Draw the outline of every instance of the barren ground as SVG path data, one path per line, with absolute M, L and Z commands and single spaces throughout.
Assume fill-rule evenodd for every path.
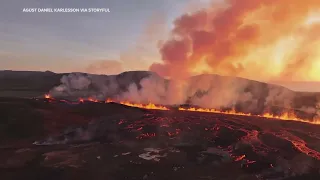
M 128 180 L 152 180 L 181 179 L 185 180 L 220 179 L 320 179 L 320 126 L 297 122 L 260 118 L 209 113 L 144 110 L 111 103 L 107 104 L 86 102 L 81 104 L 70 104 L 63 102 L 48 102 L 42 99 L 1 98 L 0 103 L 0 169 L 1 179 L 44 179 L 48 180 L 69 179 L 85 180 L 89 179 Z

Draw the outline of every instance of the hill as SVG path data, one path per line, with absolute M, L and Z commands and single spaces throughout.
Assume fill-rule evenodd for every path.
M 230 77 L 211 74 L 204 74 L 191 77 L 183 81 L 173 81 L 164 79 L 156 74 L 148 71 L 132 71 L 126 72 L 116 75 L 98 75 L 83 73 L 67 73 L 59 74 L 47 71 L 46 72 L 24 71 L 0 71 L 0 96 L 27 97 L 41 96 L 50 91 L 50 93 L 56 97 L 66 98 L 93 97 L 99 99 L 104 99 L 110 97 L 142 102 L 152 102 L 162 104 L 191 104 L 204 107 L 221 108 L 237 107 L 239 110 L 249 112 L 255 110 L 262 111 L 271 107 L 280 107 L 298 109 L 314 113 L 316 113 L 316 107 L 320 101 L 320 97 L 319 93 L 303 92 L 296 92 L 281 86 L 246 79 L 237 77 Z

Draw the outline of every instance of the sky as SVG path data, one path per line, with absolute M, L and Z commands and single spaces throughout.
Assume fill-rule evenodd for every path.
M 165 29 L 170 28 L 174 19 L 181 14 L 183 10 L 191 0 L 83 0 L 2 0 L 0 8 L 0 63 L 1 69 L 22 70 L 39 70 L 43 71 L 48 70 L 56 72 L 68 72 L 92 70 L 96 63 L 101 65 L 101 61 L 110 60 L 114 61 L 125 60 L 123 69 L 137 68 L 145 69 L 153 62 L 159 60 L 156 42 L 160 39 L 147 37 L 143 37 L 146 31 L 152 36 L 159 36 L 163 37 Z M 22 8 L 109 8 L 110 13 L 28 13 L 22 12 Z M 138 43 L 143 40 L 147 43 L 143 46 L 148 47 L 148 53 L 142 52 L 141 44 Z M 144 61 L 137 63 L 141 66 L 137 66 L 136 59 L 127 58 L 134 55 Z M 154 26 L 160 29 L 152 29 Z M 115 70 L 110 70 L 111 74 Z
M 116 74 L 128 70 L 147 70 L 155 63 L 164 63 L 161 52 L 159 44 L 165 42 L 174 28 L 174 22 L 188 12 L 194 12 L 199 8 L 209 8 L 208 3 L 218 3 L 224 0 L 89 0 L 2 0 L 0 8 L 0 70 L 26 70 L 62 72 L 84 72 L 100 74 Z M 22 12 L 23 8 L 108 8 L 111 12 L 103 13 L 30 13 Z M 320 92 L 320 83 L 314 82 L 309 86 L 276 82 L 297 90 L 312 90 L 316 85 Z M 318 80 L 317 69 L 320 65 L 320 64 L 311 66 L 313 78 L 309 80 Z M 284 47 L 291 47 L 294 43 L 289 42 Z M 316 22 L 320 22 L 320 16 L 317 16 Z M 274 47 L 278 52 L 281 48 Z M 319 5 L 320 3 L 314 1 L 315 5 Z M 198 18 L 196 13 L 193 18 Z M 234 8 L 239 5 L 235 3 Z M 297 62 L 295 66 L 300 67 Z M 279 8 L 284 7 L 279 4 Z M 172 67 L 175 72 L 176 67 Z M 246 8 L 246 6 L 239 7 Z

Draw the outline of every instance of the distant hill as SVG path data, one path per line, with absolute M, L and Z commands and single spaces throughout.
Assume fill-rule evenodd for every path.
M 157 93 L 162 88 L 167 89 L 170 81 L 162 78 L 156 74 L 148 71 L 132 71 L 126 72 L 116 75 L 95 75 L 83 73 L 65 73 L 59 74 L 48 71 L 44 72 L 28 71 L 0 71 L 0 96 L 29 97 L 41 96 L 59 85 L 65 96 L 72 95 L 76 92 L 78 96 L 89 96 L 93 94 L 103 97 L 108 96 L 115 96 L 132 89 L 133 83 L 138 90 L 147 85 L 157 86 L 144 93 Z M 267 103 L 277 106 L 286 106 L 289 98 L 292 101 L 290 106 L 295 108 L 310 107 L 315 107 L 320 100 L 320 93 L 296 92 L 281 86 L 235 77 L 231 77 L 208 74 L 201 75 L 190 77 L 187 81 L 188 86 L 187 90 L 188 98 L 185 103 L 194 102 L 199 98 L 206 101 L 230 101 L 229 103 L 240 104 L 242 107 L 255 106 L 251 108 L 263 109 Z M 147 82 L 142 82 L 141 80 L 152 76 L 152 79 Z M 70 87 L 72 86 L 86 86 L 84 87 Z M 218 96 L 210 95 L 211 92 Z M 231 103 L 230 99 L 236 99 Z
M 64 74 L 58 74 L 48 71 L 44 72 L 30 71 L 11 71 L 8 70 L 4 71 L 0 71 L 0 96 L 19 96 L 17 97 L 26 96 L 26 97 L 33 96 L 38 96 L 44 93 L 49 91 L 51 88 L 60 84 L 60 80 Z
M 40 96 L 48 92 L 53 88 L 61 84 L 61 78 L 68 75 L 73 73 L 56 73 L 49 71 L 42 72 L 38 71 L 18 71 L 4 70 L 0 72 L 0 96 L 10 96 L 27 97 Z M 130 72 L 124 72 L 118 75 L 114 75 L 123 88 L 127 86 L 126 82 L 133 82 L 139 84 L 140 80 L 148 76 L 153 73 L 146 71 L 132 71 Z M 96 75 L 84 73 L 80 73 L 84 75 L 89 75 L 97 77 L 108 77 L 105 75 Z
M 7 90 L 28 91 L 46 91 L 50 90 L 53 86 L 59 85 L 61 77 L 65 74 L 57 74 L 52 72 L 46 71 L 47 72 L 26 71 L 0 71 L 0 90 Z

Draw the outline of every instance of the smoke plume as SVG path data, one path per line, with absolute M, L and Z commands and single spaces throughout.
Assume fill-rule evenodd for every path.
M 278 79 L 299 79 L 303 80 L 307 79 L 320 80 L 320 76 L 315 70 L 320 68 L 319 54 L 317 50 L 319 47 L 319 19 L 320 1 L 314 0 L 299 1 L 295 0 L 225 0 L 220 4 L 216 4 L 193 13 L 187 13 L 178 18 L 174 22 L 174 27 L 171 33 L 171 37 L 161 46 L 160 51 L 162 58 L 162 62 L 153 64 L 149 69 L 158 73 L 163 76 L 167 76 L 173 78 L 206 72 L 219 74 L 245 77 L 253 79 L 265 80 Z

